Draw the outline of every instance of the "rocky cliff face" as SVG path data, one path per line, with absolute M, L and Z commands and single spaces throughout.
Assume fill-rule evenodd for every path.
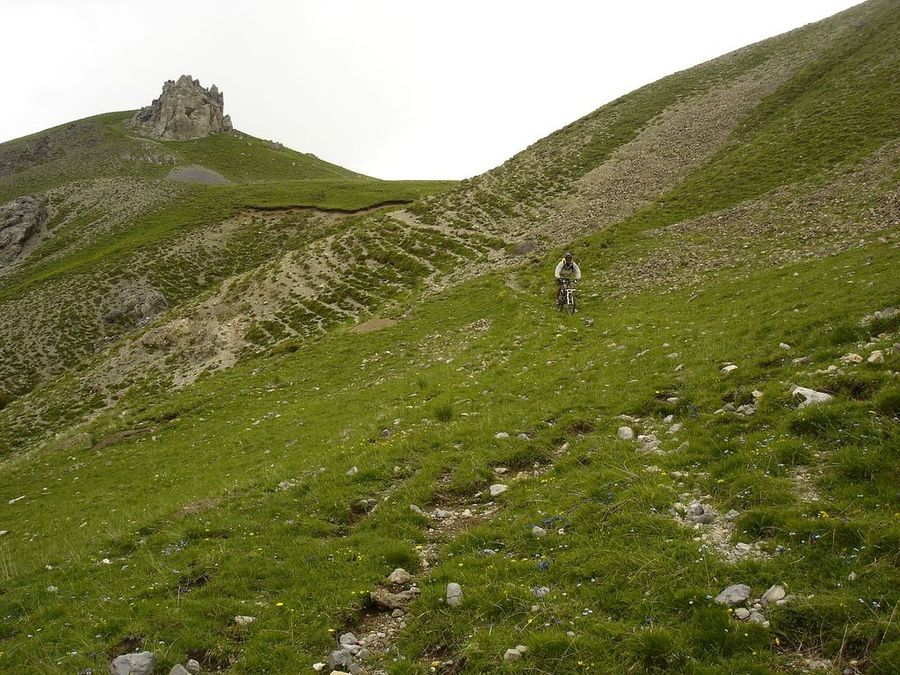
M 47 197 L 41 196 L 23 196 L 4 205 L 0 206 L 0 267 L 16 260 L 40 238 L 41 232 L 50 216 Z
M 224 106 L 223 95 L 214 84 L 208 89 L 202 87 L 199 81 L 192 79 L 190 75 L 183 75 L 176 81 L 169 80 L 164 84 L 161 96 L 135 114 L 131 121 L 132 127 L 139 132 L 156 139 L 173 140 L 190 140 L 233 130 L 230 117 L 223 112 Z

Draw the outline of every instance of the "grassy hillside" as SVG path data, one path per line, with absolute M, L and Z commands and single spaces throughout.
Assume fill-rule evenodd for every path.
M 0 412 L 0 672 L 100 672 L 117 653 L 153 649 L 160 674 L 193 657 L 207 673 L 314 672 L 350 630 L 367 645 L 354 659 L 364 673 L 895 673 L 899 671 L 900 457 L 900 131 L 896 125 L 900 9 L 894 1 L 872 0 L 829 20 L 766 41 L 649 85 L 549 136 L 492 172 L 455 186 L 289 176 L 287 160 L 261 140 L 198 141 L 184 158 L 237 181 L 223 186 L 182 185 L 129 176 L 50 187 L 54 233 L 0 281 L 1 364 L 8 382 L 51 361 L 69 368 L 57 378 L 27 381 Z M 574 251 L 585 273 L 574 317 L 555 310 L 551 273 L 563 247 Z M 103 321 L 123 297 L 157 298 L 168 304 L 150 319 Z M 750 598 L 729 607 L 715 600 L 726 586 L 746 584 Z M 809 388 L 828 400 L 807 406 L 795 387 Z M 461 585 L 462 605 L 447 602 L 447 584 Z M 395 612 L 382 607 L 386 592 L 402 593 Z M 399 585 L 387 580 L 397 567 L 411 575 Z
M 896 602 L 898 422 L 896 317 L 863 326 L 860 319 L 898 299 L 896 250 L 874 242 L 838 256 L 760 269 L 739 280 L 723 279 L 665 296 L 656 289 L 610 301 L 605 289 L 586 285 L 581 314 L 565 319 L 552 309 L 542 277 L 526 269 L 512 278 L 523 290 L 510 290 L 501 275 L 489 275 L 425 303 L 408 319 L 379 333 L 335 333 L 307 347 L 255 359 L 164 399 L 135 395 L 75 434 L 3 466 L 4 592 L 0 598 L 6 623 L 2 668 L 62 673 L 94 665 L 126 646 L 155 649 L 166 667 L 193 654 L 210 670 L 300 672 L 327 655 L 337 633 L 367 621 L 368 593 L 399 565 L 415 574 L 423 595 L 410 609 L 408 629 L 384 657 L 394 672 L 419 672 L 437 661 L 467 672 L 513 669 L 567 672 L 672 669 L 694 672 L 779 672 L 808 654 L 865 665 L 868 672 L 893 672 L 898 636 L 891 615 Z M 766 612 L 770 628 L 739 622 L 710 600 L 728 583 L 749 583 L 757 597 L 772 584 L 785 584 L 794 601 Z M 680 526 L 669 510 L 694 498 L 739 515 L 733 529 L 704 542 L 705 529 Z M 831 392 L 836 402 L 800 411 L 789 393 L 792 383 Z M 473 513 L 455 538 L 436 516 L 411 513 L 410 506 Z M 662 441 L 656 453 L 617 438 L 616 428 L 627 424 Z M 840 356 L 879 349 L 890 354 L 883 364 L 844 364 Z M 447 581 L 462 583 L 466 602 L 453 611 L 440 602 Z M 501 666 L 503 650 L 521 643 L 532 649 L 520 666 Z M 720 557 L 740 541 L 754 552 L 733 564 Z M 750 416 L 716 410 L 750 403 L 757 409 Z M 493 482 L 511 486 L 495 501 L 484 491 Z M 258 617 L 246 630 L 232 625 L 237 614 Z M 591 276 L 605 267 L 601 257 L 583 261 Z M 547 586 L 551 593 L 538 601 L 530 589 Z M 533 524 L 550 531 L 543 539 L 530 535 Z M 434 552 L 425 568 L 420 552 Z
M 107 176 L 120 177 L 158 178 L 166 175 L 174 166 L 199 164 L 222 174 L 232 181 L 327 179 L 360 179 L 364 176 L 306 154 L 286 148 L 276 149 L 270 142 L 239 132 L 217 135 L 190 141 L 156 141 L 135 135 L 126 125 L 133 115 L 133 110 L 94 116 L 0 144 L 0 204 L 17 195 L 42 191 L 73 181 Z
M 28 255 L 0 268 L 0 305 L 5 319 L 0 328 L 0 398 L 18 396 L 82 363 L 94 353 L 109 346 L 150 316 L 110 322 L 105 320 L 122 298 L 162 295 L 154 313 L 192 301 L 225 280 L 331 232 L 335 221 L 324 227 L 307 227 L 320 212 L 351 212 L 404 203 L 451 186 L 449 181 L 377 181 L 315 158 L 239 132 L 182 142 L 159 142 L 135 136 L 127 127 L 131 112 L 99 115 L 0 145 L 0 203 L 23 194 L 36 194 L 47 200 L 52 215 L 37 246 Z M 198 165 L 220 174 L 232 182 L 224 185 L 191 184 L 165 180 L 174 167 Z M 281 209 L 282 217 L 264 227 L 253 227 L 255 209 Z

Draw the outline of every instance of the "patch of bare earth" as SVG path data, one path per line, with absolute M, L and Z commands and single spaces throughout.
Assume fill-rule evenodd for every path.
M 366 333 L 375 331 L 395 325 L 396 321 L 391 319 L 381 318 L 374 318 L 358 324 L 351 329 L 353 333 Z
M 792 75 L 797 64 L 783 60 L 767 62 L 729 83 L 693 97 L 668 108 L 643 128 L 633 140 L 617 149 L 609 159 L 574 183 L 574 195 L 564 200 L 551 221 L 553 235 L 560 241 L 568 241 L 578 234 L 601 228 L 623 219 L 654 201 L 685 178 L 691 171 L 705 163 L 715 151 L 719 149 L 738 125 L 759 103 Z

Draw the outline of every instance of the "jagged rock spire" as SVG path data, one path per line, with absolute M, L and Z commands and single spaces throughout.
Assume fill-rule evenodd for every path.
M 224 114 L 224 100 L 223 95 L 214 84 L 208 89 L 203 88 L 198 80 L 194 80 L 190 75 L 182 75 L 177 81 L 169 80 L 164 84 L 161 96 L 135 114 L 131 121 L 131 125 L 136 131 L 153 138 L 169 140 L 186 140 L 204 137 L 213 134 L 232 131 L 230 116 Z

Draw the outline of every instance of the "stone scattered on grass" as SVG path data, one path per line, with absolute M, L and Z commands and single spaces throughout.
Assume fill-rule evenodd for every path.
M 409 583 L 412 579 L 411 575 L 407 571 L 402 568 L 397 568 L 389 575 L 388 580 L 391 584 L 398 585 L 404 585 Z
M 833 400 L 833 396 L 824 392 L 820 392 L 809 388 L 803 387 L 795 386 L 790 390 L 793 397 L 801 396 L 805 399 L 799 404 L 798 408 L 804 408 L 810 406 L 829 402 Z
M 349 476 L 353 476 L 357 474 L 359 470 L 357 466 L 352 466 L 351 468 L 347 470 L 346 475 Z
M 192 675 L 198 675 L 201 670 L 201 666 L 199 662 L 194 659 L 189 659 L 186 664 L 186 670 Z
M 239 626 L 244 627 L 249 625 L 255 621 L 257 617 L 251 616 L 242 615 L 238 615 L 234 617 L 234 623 Z
M 109 667 L 110 675 L 152 675 L 155 666 L 156 658 L 155 653 L 148 651 L 137 653 L 133 653 L 117 656 L 111 663 Z
M 508 662 L 521 660 L 523 653 L 517 648 L 512 648 L 505 651 L 503 659 Z
M 530 440 L 529 436 L 525 433 L 521 433 L 517 435 L 517 439 L 519 440 L 528 441 Z
M 764 593 L 760 601 L 763 607 L 776 603 L 786 597 L 786 591 L 783 586 L 777 585 L 773 585 Z
M 387 610 L 405 609 L 408 604 L 414 600 L 419 593 L 419 589 L 415 587 L 397 593 L 393 593 L 383 588 L 377 588 L 370 592 L 370 600 L 377 606 Z
M 623 440 L 632 440 L 635 436 L 634 432 L 632 428 L 627 426 L 619 427 L 617 433 L 619 438 Z
M 784 350 L 788 350 L 792 349 L 791 345 L 784 342 L 781 342 L 778 347 Z
M 349 650 L 343 648 L 332 651 L 329 657 L 329 667 L 333 669 L 342 668 L 349 670 L 351 670 L 354 662 L 353 655 Z
M 709 505 L 694 501 L 686 508 L 685 519 L 691 522 L 701 524 L 709 524 L 715 521 L 716 517 L 718 516 L 718 512 Z
M 857 364 L 862 363 L 863 357 L 856 353 L 848 353 L 840 358 L 842 364 Z
M 873 364 L 883 364 L 885 359 L 884 358 L 884 354 L 882 350 L 874 350 L 870 355 L 867 360 L 868 363 Z
M 496 497 L 508 490 L 508 486 L 504 484 L 494 484 L 490 486 L 489 490 L 491 497 Z
M 410 510 L 414 513 L 423 517 L 427 517 L 420 507 L 414 504 L 410 504 Z
M 645 452 L 655 452 L 659 450 L 660 442 L 655 434 L 642 434 L 637 437 L 638 442 L 641 446 L 641 450 Z
M 344 646 L 351 645 L 357 645 L 359 642 L 358 638 L 352 632 L 348 632 L 340 635 L 339 639 L 339 643 Z
M 728 374 L 732 372 L 737 369 L 738 369 L 738 366 L 734 364 L 727 364 L 720 370 L 724 374 Z
M 547 530 L 537 525 L 532 527 L 532 535 L 537 538 L 540 538 L 546 536 Z
M 180 664 L 175 664 L 177 665 L 173 666 L 169 672 L 169 675 L 191 675 L 190 671 L 188 671 L 185 667 Z
M 452 582 L 447 584 L 446 597 L 447 605 L 451 607 L 458 607 L 462 605 L 463 599 L 463 593 L 461 587 L 458 583 Z
M 744 584 L 734 584 L 723 589 L 715 598 L 715 602 L 726 605 L 730 607 L 735 607 L 746 603 L 750 598 L 751 592 L 751 588 Z
M 769 622 L 768 622 L 763 614 L 758 611 L 751 611 L 747 621 L 751 623 L 756 623 L 768 626 Z
M 547 596 L 550 592 L 549 587 L 543 586 L 541 587 L 536 587 L 532 588 L 532 593 L 535 598 L 541 599 Z
M 506 432 L 499 432 L 495 434 L 495 438 L 498 439 L 508 439 L 510 435 Z

